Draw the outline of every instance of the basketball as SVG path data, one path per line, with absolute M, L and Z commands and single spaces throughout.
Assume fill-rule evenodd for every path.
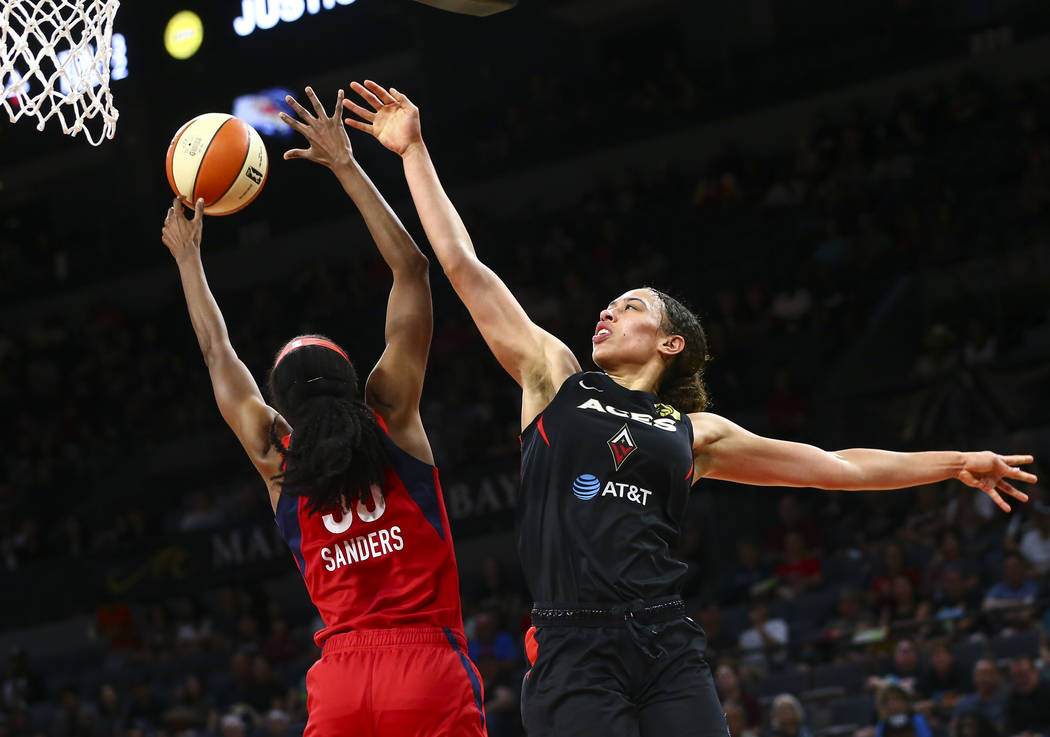
M 226 113 L 206 113 L 191 119 L 176 132 L 167 150 L 166 161 L 167 178 L 174 192 L 188 207 L 193 208 L 197 199 L 203 198 L 205 203 L 204 213 L 208 215 L 227 215 L 241 210 L 257 197 L 265 182 L 268 170 L 268 159 L 265 146 L 259 134 L 252 126 L 240 119 Z

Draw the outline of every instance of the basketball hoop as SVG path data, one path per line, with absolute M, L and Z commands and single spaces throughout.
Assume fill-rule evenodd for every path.
M 99 145 L 103 139 L 113 139 L 118 116 L 109 87 L 112 54 L 113 19 L 119 6 L 119 0 L 4 0 L 0 9 L 0 84 L 3 90 L 0 102 L 12 123 L 23 117 L 36 117 L 38 130 L 43 130 L 48 120 L 57 117 L 65 134 L 75 136 L 82 131 L 91 145 Z

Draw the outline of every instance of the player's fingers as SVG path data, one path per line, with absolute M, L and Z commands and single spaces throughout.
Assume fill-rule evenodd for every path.
M 296 158 L 308 158 L 308 149 L 292 149 L 285 152 L 283 156 L 284 160 L 288 160 Z
M 367 133 L 374 135 L 373 129 L 373 125 L 351 118 L 345 118 L 344 121 L 349 126 Z
M 1010 512 L 1011 510 L 1009 505 L 999 494 L 994 488 L 988 489 L 986 487 L 985 492 L 995 502 L 997 506 L 1005 512 Z
M 294 130 L 305 136 L 308 136 L 309 126 L 306 125 L 299 120 L 282 111 L 281 110 L 278 114 L 281 120 L 291 127 Z
M 306 94 L 312 105 L 318 118 L 327 117 L 327 114 L 323 106 L 312 87 L 308 86 L 305 89 Z
M 374 121 L 376 114 L 350 100 L 343 100 L 343 107 L 369 122 Z
M 383 105 L 379 98 L 371 91 L 364 86 L 356 82 L 351 82 L 351 88 L 361 96 L 364 100 L 376 110 L 379 110 Z
M 184 208 L 182 203 L 181 198 L 176 197 L 174 200 L 173 205 L 171 210 L 172 214 L 177 215 L 183 215 Z
M 391 87 L 389 91 L 396 101 L 404 106 L 409 107 L 414 107 L 413 103 L 410 100 L 407 96 L 402 93 Z
M 1038 483 L 1038 477 L 1033 474 L 1016 467 L 1009 467 L 1003 475 L 1012 479 L 1029 483 Z
M 338 119 L 341 114 L 342 109 L 345 98 L 345 93 L 343 89 L 338 90 L 337 98 L 333 112 L 332 120 Z
M 1023 502 L 1027 502 L 1029 498 L 1027 494 L 1018 490 L 1009 483 L 1004 480 L 1002 480 L 996 485 L 998 490 Z
M 194 211 L 195 209 L 193 220 L 195 221 L 199 221 L 203 215 L 204 209 L 204 198 L 198 198 L 195 204 Z
M 287 95 L 286 100 L 300 118 L 304 121 L 311 121 L 317 119 L 308 111 L 291 95 Z
M 373 81 L 369 80 L 365 80 L 365 86 L 379 98 L 384 105 L 389 104 L 395 104 L 396 100 L 391 95 L 385 88 Z
M 1034 462 L 1034 457 L 1031 455 L 1010 455 L 1006 456 L 1001 456 L 1002 460 L 1008 464 L 1008 465 L 1015 466 L 1030 464 Z

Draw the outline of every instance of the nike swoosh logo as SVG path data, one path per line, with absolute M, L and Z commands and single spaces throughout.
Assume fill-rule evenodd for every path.
M 595 391 L 602 392 L 605 390 L 598 388 L 589 386 L 585 384 L 583 380 L 579 380 L 579 384 L 583 389 Z

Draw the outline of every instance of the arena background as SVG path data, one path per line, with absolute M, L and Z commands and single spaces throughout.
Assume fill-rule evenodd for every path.
M 120 115 L 116 138 L 97 148 L 54 131 L 0 122 L 0 401 L 5 417 L 0 485 L 0 640 L 8 657 L 0 701 L 0 737 L 184 737 L 299 734 L 305 721 L 304 674 L 314 657 L 316 615 L 273 524 L 262 486 L 216 410 L 172 262 L 158 236 L 171 195 L 162 170 L 165 147 L 180 123 L 204 111 L 231 111 L 235 96 L 312 84 L 329 106 L 338 88 L 365 77 L 398 87 L 419 104 L 428 145 L 482 255 L 507 281 L 535 319 L 585 357 L 594 316 L 612 296 L 644 283 L 682 295 L 702 316 L 711 339 L 713 409 L 759 433 L 841 447 L 992 449 L 1047 457 L 1050 362 L 1050 4 L 1036 0 L 912 0 L 677 2 L 646 0 L 534 2 L 485 19 L 456 16 L 404 0 L 360 0 L 242 37 L 233 32 L 239 0 L 184 3 L 126 1 L 114 24 L 127 42 L 127 77 L 111 83 Z M 892 684 L 936 735 L 1047 733 L 1050 686 L 1028 679 L 1025 657 L 1048 669 L 1050 498 L 1037 487 L 1031 503 L 1007 518 L 958 482 L 878 495 L 755 489 L 704 481 L 695 488 L 679 552 L 691 565 L 685 596 L 705 629 L 734 736 L 866 733 L 923 734 L 912 719 L 895 727 Z M 237 349 L 261 382 L 282 340 L 299 331 L 324 331 L 369 367 L 379 354 L 388 275 L 357 215 L 328 171 L 279 156 L 298 139 L 266 136 L 272 169 L 260 199 L 238 215 L 205 222 L 205 266 Z M 422 408 L 441 471 L 459 557 L 468 637 L 486 682 L 490 735 L 519 735 L 517 703 L 529 602 L 513 551 L 519 391 L 493 361 L 438 268 L 432 270 L 437 328 Z M 396 158 L 353 130 L 355 154 L 426 248 Z M 163 51 L 163 25 L 183 8 L 204 19 L 204 44 L 195 56 L 178 62 Z M 788 641 L 782 646 L 748 651 L 761 601 Z

